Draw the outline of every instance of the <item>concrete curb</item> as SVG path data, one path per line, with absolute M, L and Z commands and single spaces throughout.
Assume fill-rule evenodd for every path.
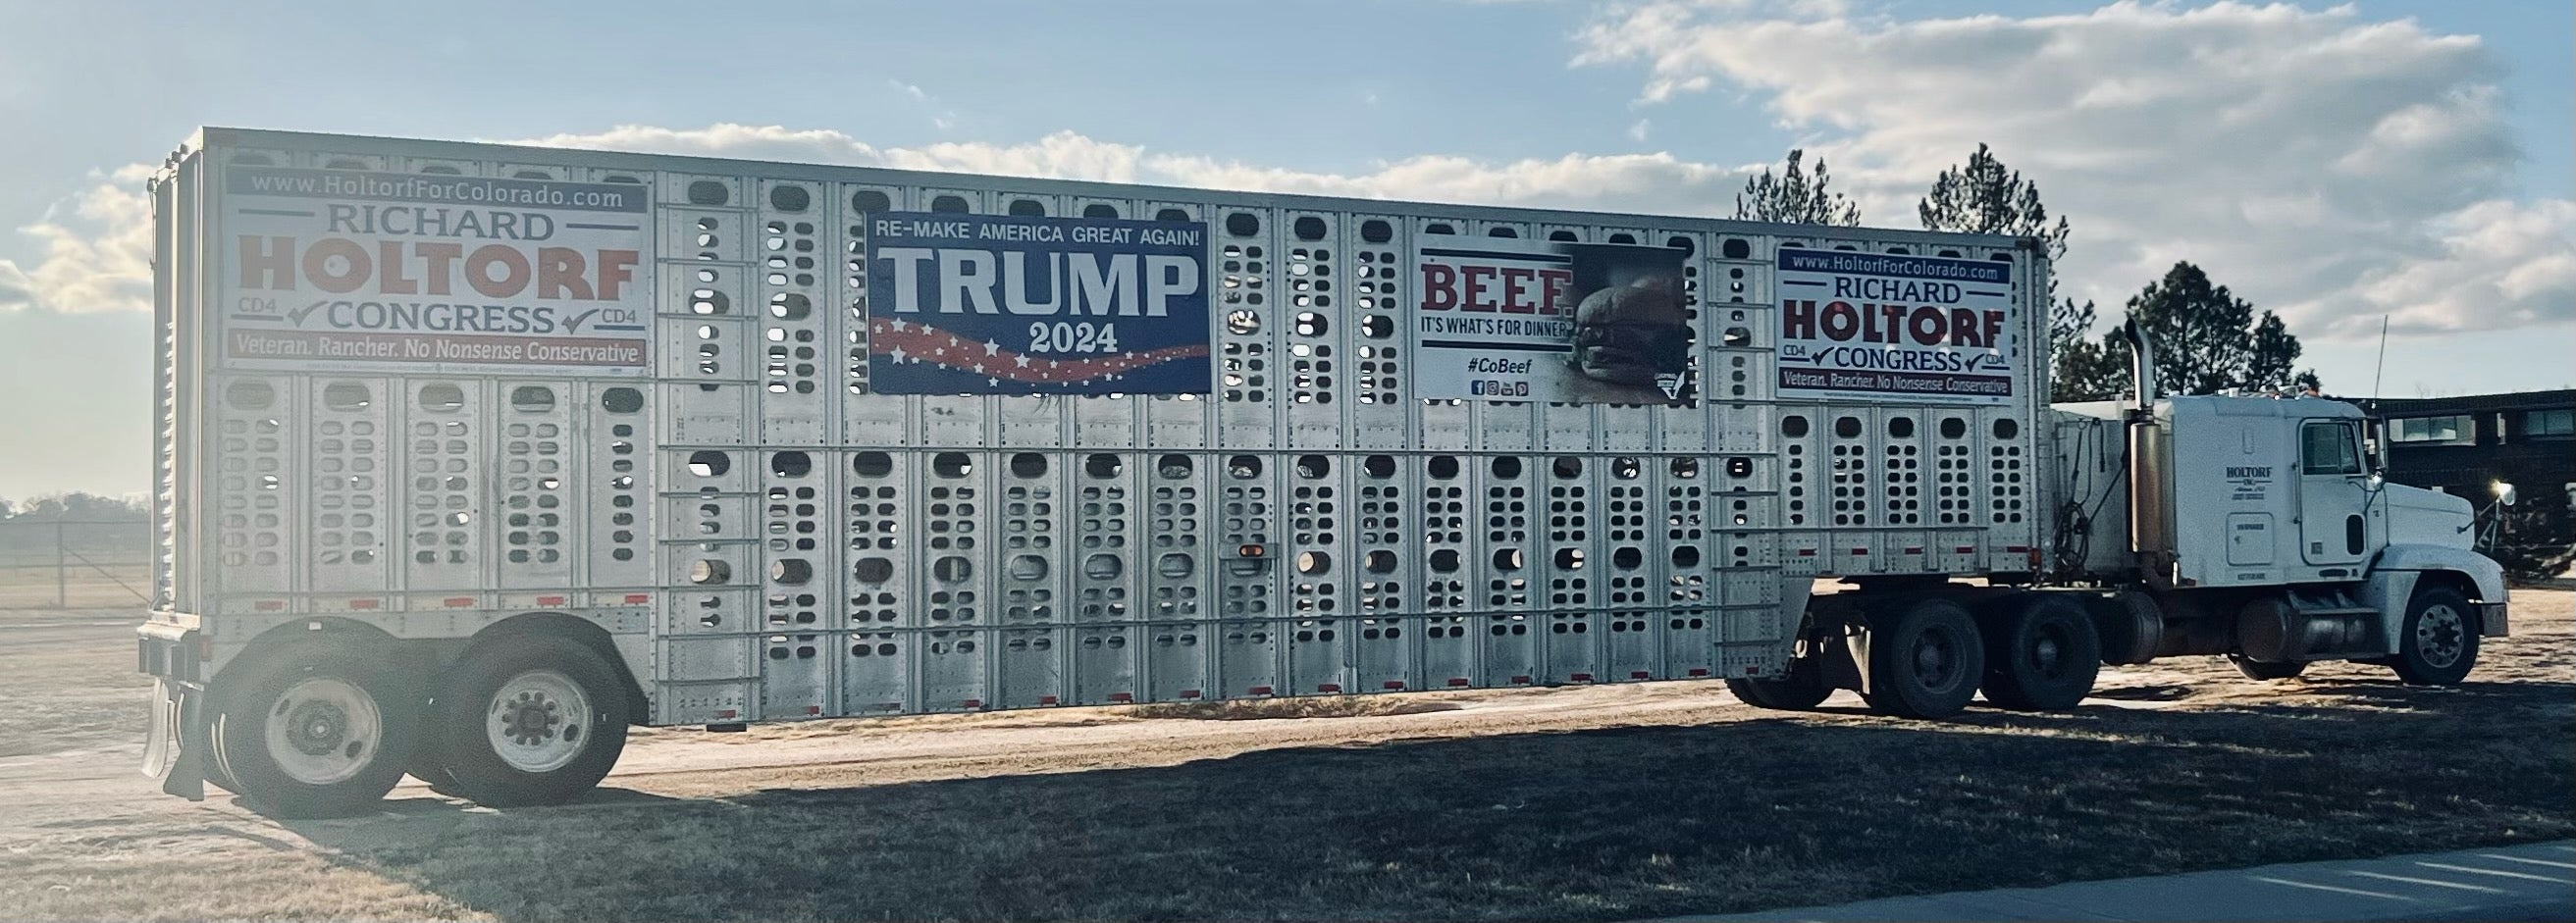
M 2576 919 L 2576 840 L 2350 860 L 2273 865 L 2247 869 L 1881 899 L 1826 907 L 1783 909 L 1736 915 L 1674 918 L 1695 923 L 1722 921 L 2029 920 L 2112 921 L 2381 921 L 2564 921 Z

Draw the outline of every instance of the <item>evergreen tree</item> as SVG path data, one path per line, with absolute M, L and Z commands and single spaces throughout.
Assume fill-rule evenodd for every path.
M 2277 314 L 2267 310 L 2257 315 L 2252 305 L 2211 280 L 2200 267 L 2181 261 L 2127 302 L 2129 314 L 2143 326 L 2155 349 L 2159 389 L 2167 395 L 2213 394 L 2235 388 L 2259 389 L 2291 384 L 2313 389 L 2321 385 L 2313 370 L 2290 372 L 2303 349 Z M 2133 350 L 2116 330 L 2103 338 L 2098 351 L 2117 368 L 2127 368 Z M 2119 391 L 2128 390 L 2124 375 Z
M 1840 193 L 1829 191 L 1830 178 L 1826 163 L 1819 157 L 1811 174 L 1802 169 L 1803 149 L 1788 151 L 1784 170 L 1776 177 L 1767 165 L 1761 173 L 1748 179 L 1743 190 L 1736 198 L 1735 218 L 1741 220 L 1820 225 L 1855 226 L 1860 223 L 1860 207 Z
M 2052 223 L 2034 182 L 2025 179 L 1994 156 L 1989 146 L 1981 143 L 1964 166 L 1954 166 L 1937 176 L 1929 193 L 1918 203 L 1918 217 L 1926 230 L 2003 235 L 2039 239 L 2053 265 L 2064 258 L 2072 228 L 2062 215 Z M 2094 303 L 2057 298 L 2057 280 L 2052 273 L 2047 294 L 2051 303 L 2049 326 L 2053 402 L 2089 400 L 2110 396 L 2098 393 L 2104 371 L 2100 350 L 2089 338 L 2096 319 Z

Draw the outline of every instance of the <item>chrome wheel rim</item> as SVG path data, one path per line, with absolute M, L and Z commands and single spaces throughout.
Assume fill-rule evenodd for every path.
M 485 725 L 487 742 L 496 756 L 512 768 L 529 773 L 551 772 L 570 764 L 587 749 L 592 706 L 580 685 L 556 670 L 537 670 L 518 674 L 499 686 L 488 704 Z
M 2465 647 L 2465 621 L 2459 612 L 2448 604 L 2434 604 L 2420 614 L 2414 632 L 2417 651 L 2427 664 L 2434 667 L 2447 667 L 2458 661 Z
M 277 698 L 264 720 L 263 738 L 271 760 L 289 779 L 306 785 L 323 786 L 351 780 L 375 761 L 383 731 L 382 714 L 370 694 L 358 685 L 336 677 L 309 677 L 291 684 Z
M 2034 639 L 2028 651 L 2029 665 L 2035 674 L 2052 679 L 2063 678 L 2069 671 L 2071 665 L 2065 655 L 2065 649 L 2069 643 L 2066 629 L 2060 626 L 2050 625 L 2043 627 Z

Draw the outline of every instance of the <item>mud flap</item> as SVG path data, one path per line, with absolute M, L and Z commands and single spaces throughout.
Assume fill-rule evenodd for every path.
M 1826 638 L 1814 656 L 1828 686 L 1868 694 L 1871 675 L 1869 668 L 1870 636 L 1866 629 L 1852 628 L 1845 634 Z
M 204 760 L 207 741 L 202 709 L 205 690 L 165 677 L 158 677 L 152 694 L 151 723 L 141 769 L 145 775 L 161 778 L 163 792 L 197 802 L 204 799 Z

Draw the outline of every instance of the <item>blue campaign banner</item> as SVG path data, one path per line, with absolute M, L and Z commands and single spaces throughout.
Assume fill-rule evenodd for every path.
M 869 380 L 874 393 L 935 395 L 1124 394 L 1208 394 L 1212 388 L 1206 230 L 1204 223 L 894 212 L 869 215 L 867 221 Z

